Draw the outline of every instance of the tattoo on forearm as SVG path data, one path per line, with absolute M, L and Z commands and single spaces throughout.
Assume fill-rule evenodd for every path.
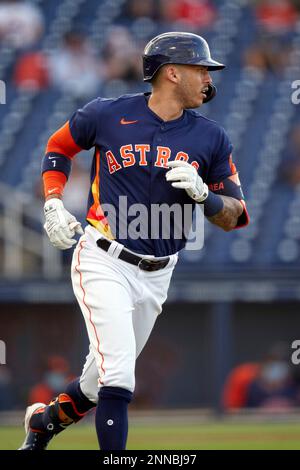
M 210 222 L 220 227 L 225 231 L 229 231 L 235 228 L 239 217 L 243 212 L 243 207 L 241 203 L 236 199 L 226 196 L 221 196 L 223 200 L 224 204 L 223 208 L 220 212 L 213 216 L 208 218 Z

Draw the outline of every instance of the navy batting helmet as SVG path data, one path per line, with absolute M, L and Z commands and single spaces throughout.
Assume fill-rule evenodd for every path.
M 165 64 L 186 64 L 206 66 L 209 71 L 222 69 L 226 66 L 211 58 L 209 46 L 205 39 L 195 34 L 186 32 L 169 32 L 158 35 L 154 38 L 146 45 L 143 56 L 143 61 L 144 81 L 151 81 L 158 70 Z

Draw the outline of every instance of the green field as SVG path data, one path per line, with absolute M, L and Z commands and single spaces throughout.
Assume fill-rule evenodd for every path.
M 261 450 L 273 449 L 284 450 L 292 449 L 300 451 L 300 424 L 294 423 L 263 424 L 205 423 L 198 425 L 161 425 L 157 426 L 147 425 L 131 425 L 128 442 L 128 449 L 143 449 L 147 450 L 162 449 L 216 450 L 227 449 L 236 450 L 240 449 Z M 78 425 L 70 428 L 53 440 L 49 449 L 64 450 L 62 449 L 79 450 L 98 449 L 95 431 L 91 425 Z M 22 428 L 8 427 L 0 427 L 0 450 L 16 449 L 22 443 L 24 436 Z

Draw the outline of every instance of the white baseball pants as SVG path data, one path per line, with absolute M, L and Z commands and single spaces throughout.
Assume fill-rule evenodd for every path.
M 135 385 L 135 361 L 145 345 L 151 332 L 157 317 L 162 312 L 162 305 L 166 299 L 172 273 L 178 258 L 177 254 L 170 256 L 169 264 L 163 269 L 151 272 L 143 271 L 138 267 L 118 259 L 122 244 L 114 242 L 107 252 L 98 247 L 96 241 L 102 236 L 95 228 L 88 226 L 79 241 L 73 255 L 71 274 L 74 292 L 80 306 L 86 325 L 90 343 L 90 351 L 87 357 L 80 380 L 80 385 L 83 392 L 91 401 L 97 403 L 99 387 L 104 386 L 110 386 L 123 388 L 133 392 Z

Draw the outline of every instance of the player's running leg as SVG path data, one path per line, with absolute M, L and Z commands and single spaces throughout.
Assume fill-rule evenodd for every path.
M 136 348 L 132 319 L 133 303 L 132 290 L 122 269 L 128 270 L 132 268 L 98 248 L 94 241 L 82 240 L 75 250 L 72 265 L 72 277 L 74 292 L 81 308 L 86 324 L 91 346 L 98 372 L 99 399 L 96 411 L 96 427 L 100 448 L 104 450 L 120 450 L 125 449 L 128 430 L 127 407 L 132 398 L 135 383 L 134 376 Z
M 136 357 L 138 357 L 145 345 L 151 333 L 157 318 L 162 311 L 162 307 L 167 298 L 167 295 L 171 279 L 174 268 L 177 262 L 177 255 L 172 255 L 168 266 L 162 270 L 151 272 L 143 271 L 141 270 L 138 274 L 139 290 L 142 294 L 134 309 L 133 316 L 133 322 L 136 344 Z
M 26 435 L 25 439 L 19 450 L 45 450 L 52 438 L 72 424 L 77 422 L 92 408 L 96 406 L 94 402 L 92 402 L 82 393 L 78 378 L 67 386 L 65 391 L 52 400 L 48 405 L 41 403 L 35 403 L 27 408 L 24 421 Z

